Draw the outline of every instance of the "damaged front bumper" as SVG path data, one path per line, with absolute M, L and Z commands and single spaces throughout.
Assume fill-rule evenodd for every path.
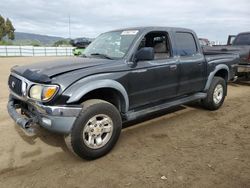
M 70 133 L 72 127 L 82 108 L 81 106 L 47 106 L 42 104 L 38 102 L 26 101 L 22 101 L 18 99 L 11 95 L 10 95 L 7 107 L 9 114 L 12 118 L 26 133 L 30 135 L 35 134 L 35 123 L 51 131 L 66 134 Z M 20 112 L 17 111 L 20 110 Z

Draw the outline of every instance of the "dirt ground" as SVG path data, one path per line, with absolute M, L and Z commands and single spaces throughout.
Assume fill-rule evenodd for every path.
M 6 106 L 8 95 L 7 79 L 10 67 L 17 64 L 21 65 L 43 61 L 54 58 L 0 58 L 0 183 L 0 187 L 6 188 L 11 187 L 110 187 L 116 188 L 121 187 L 191 187 L 206 187 L 245 188 L 250 187 L 250 83 L 230 84 L 227 98 L 221 109 L 213 112 L 202 109 L 196 105 L 179 107 L 153 116 L 146 121 L 136 122 L 126 125 L 116 146 L 107 156 L 94 161 L 84 161 L 73 155 L 66 148 L 62 136 L 50 133 L 42 129 L 36 137 L 28 137 L 16 126 L 7 113 Z

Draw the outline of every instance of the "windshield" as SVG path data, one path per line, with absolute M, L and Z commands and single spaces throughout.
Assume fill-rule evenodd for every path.
M 119 59 L 123 58 L 126 54 L 136 36 L 138 32 L 138 30 L 131 30 L 129 31 L 119 31 L 109 32 L 102 34 L 95 39 L 84 51 L 84 55 L 88 57 L 97 56 L 101 58 L 115 59 Z
M 250 33 L 246 33 L 248 34 L 241 34 L 236 37 L 233 43 L 233 45 L 250 45 Z

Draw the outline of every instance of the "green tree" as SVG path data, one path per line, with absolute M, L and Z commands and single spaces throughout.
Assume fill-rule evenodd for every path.
M 69 40 L 62 39 L 62 40 L 57 41 L 52 45 L 56 47 L 61 46 L 71 46 Z
M 35 41 L 31 41 L 30 45 L 35 46 L 42 46 L 41 42 L 39 41 L 33 40 Z
M 6 34 L 6 29 L 5 20 L 0 14 L 0 41 L 3 39 Z
M 9 18 L 6 19 L 5 28 L 6 34 L 8 35 L 8 39 L 13 40 L 15 39 L 15 34 L 14 33 L 15 29 L 12 24 L 12 23 Z

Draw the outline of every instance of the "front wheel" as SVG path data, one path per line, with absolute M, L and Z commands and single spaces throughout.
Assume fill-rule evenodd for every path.
M 207 109 L 211 110 L 215 110 L 219 109 L 222 105 L 224 101 L 227 91 L 227 85 L 225 79 L 224 79 L 220 77 L 214 77 L 214 78 L 207 93 L 207 97 L 204 99 L 202 101 L 203 106 Z
M 102 100 L 92 99 L 94 100 L 89 100 L 83 103 L 83 109 L 75 123 L 69 135 L 65 136 L 65 141 L 69 149 L 74 153 L 80 157 L 84 159 L 88 159 L 89 160 L 98 158 L 106 154 L 113 148 L 117 141 L 121 132 L 122 122 L 120 114 L 116 107 L 110 103 Z

